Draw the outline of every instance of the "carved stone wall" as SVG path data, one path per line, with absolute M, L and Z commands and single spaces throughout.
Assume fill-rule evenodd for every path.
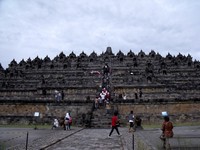
M 200 98 L 200 61 L 193 61 L 191 55 L 185 56 L 179 53 L 176 57 L 169 54 L 165 57 L 164 57 L 152 50 L 149 54 L 145 54 L 142 50 L 137 54 L 136 54 L 130 50 L 126 55 L 120 50 L 116 55 L 112 53 L 111 47 L 108 47 L 106 51 L 100 55 L 98 55 L 94 52 L 88 56 L 83 52 L 77 57 L 73 52 L 67 56 L 62 52 L 52 60 L 47 56 L 43 59 L 37 57 L 31 61 L 30 57 L 27 61 L 23 60 L 18 63 L 14 60 L 10 63 L 8 68 L 5 69 L 0 66 L 0 99 L 3 99 L 11 97 L 13 99 L 24 98 L 32 98 L 41 99 L 39 98 L 53 99 L 54 90 L 65 91 L 66 93 L 65 100 L 71 99 L 76 100 L 80 100 L 87 96 L 94 98 L 97 93 L 99 88 L 102 84 L 103 67 L 106 62 L 110 68 L 110 89 L 113 95 L 117 96 L 123 92 L 127 94 L 128 99 L 135 99 L 135 91 L 141 88 L 144 95 L 143 99 L 150 99 L 150 100 L 162 98 L 178 99 L 183 98 Z M 98 75 L 93 73 L 93 71 L 101 73 Z
M 163 118 L 160 112 L 167 111 L 170 117 L 171 121 L 178 123 L 187 122 L 198 122 L 200 118 L 200 113 L 199 106 L 200 108 L 200 103 L 178 103 L 152 104 L 125 104 L 121 103 L 117 105 L 117 107 L 120 113 L 122 121 L 123 119 L 127 117 L 131 110 L 133 110 L 135 116 L 140 116 L 144 124 L 155 123 L 159 123 L 163 122 Z
M 75 124 L 81 120 L 82 114 L 86 114 L 91 112 L 92 104 L 90 103 L 78 104 L 56 105 L 53 103 L 44 104 L 46 103 L 30 104 L 23 104 L 17 103 L 19 104 L 0 104 L 0 124 L 16 124 L 14 123 L 30 124 L 35 122 L 34 112 L 40 112 L 40 116 L 37 121 L 44 124 L 50 124 L 54 117 L 60 118 L 65 116 L 66 112 L 70 112 L 73 118 Z M 120 119 L 124 124 L 128 123 L 126 119 L 131 110 L 133 110 L 135 116 L 141 117 L 143 124 L 160 123 L 163 121 L 161 114 L 162 111 L 167 111 L 172 121 L 177 123 L 186 122 L 198 122 L 200 118 L 200 113 L 199 106 L 200 108 L 200 103 L 191 103 L 176 103 L 154 104 L 143 104 L 121 103 L 116 103 L 114 109 L 120 111 Z
M 0 104 L 0 124 L 31 124 L 35 122 L 36 121 L 43 124 L 51 124 L 52 122 L 55 117 L 59 119 L 63 117 L 64 117 L 67 112 L 70 112 L 74 122 L 74 124 L 78 123 L 81 119 L 83 114 L 91 113 L 92 104 L 91 103 L 77 104 L 65 104 L 59 105 L 52 103 L 31 103 L 27 104 L 23 103 L 12 104 L 8 104 L 4 103 L 6 104 Z M 34 117 L 34 112 L 39 112 L 40 116 L 38 118 Z
M 124 116 L 126 114 L 124 110 L 129 110 L 128 106 L 122 105 L 130 102 L 130 107 L 140 111 L 145 116 L 143 120 L 155 119 L 160 117 L 159 112 L 164 109 L 169 109 L 164 106 L 169 106 L 173 105 L 169 111 L 177 115 L 175 120 L 179 117 L 179 111 L 183 109 L 185 110 L 185 102 L 189 110 L 189 116 L 199 118 L 199 111 L 195 107 L 199 106 L 200 96 L 200 62 L 192 59 L 191 55 L 185 56 L 179 53 L 176 57 L 169 54 L 165 57 L 164 57 L 152 50 L 149 54 L 145 54 L 142 50 L 136 55 L 131 49 L 126 55 L 120 49 L 117 54 L 113 54 L 110 46 L 102 54 L 98 55 L 94 52 L 88 56 L 83 51 L 78 57 L 73 52 L 67 56 L 62 52 L 52 60 L 47 56 L 43 59 L 37 57 L 34 59 L 21 60 L 19 63 L 14 60 L 10 63 L 8 68 L 4 69 L 0 64 L 0 112 L 1 112 L 0 116 L 9 115 L 13 116 L 18 114 L 24 116 L 33 114 L 33 111 L 40 110 L 44 117 L 45 115 L 48 121 L 48 116 L 61 115 L 62 112 L 67 110 L 70 106 L 50 106 L 49 103 L 54 104 L 55 102 L 55 90 L 63 91 L 65 95 L 63 101 L 64 102 L 84 102 L 88 101 L 92 102 L 107 81 L 109 84 L 108 90 L 111 96 L 111 100 L 115 102 L 122 102 L 118 107 Z M 106 63 L 109 67 L 108 80 L 103 75 L 103 68 Z M 89 108 L 85 102 L 86 108 L 83 103 L 79 109 L 84 112 Z M 126 94 L 126 100 L 119 98 L 121 94 Z M 180 115 L 185 114 L 187 119 L 187 113 L 183 111 Z M 151 115 L 158 108 L 162 109 Z M 148 110 L 151 108 L 152 112 L 143 112 Z M 34 104 L 30 105 L 30 101 L 34 101 Z M 73 107 L 74 112 L 78 107 Z M 3 101 L 8 101 L 4 105 Z M 17 103 L 24 101 L 20 105 Z M 190 105 L 191 102 L 195 102 L 194 104 Z M 192 112 L 193 108 L 196 110 Z M 38 101 L 39 104 L 35 105 Z

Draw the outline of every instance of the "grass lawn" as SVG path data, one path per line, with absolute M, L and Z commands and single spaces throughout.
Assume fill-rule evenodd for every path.
M 12 124 L 10 125 L 0 125 L 0 129 L 1 127 L 4 128 L 35 128 L 36 127 L 41 129 L 42 128 L 50 128 L 53 126 L 49 125 L 36 125 L 38 126 L 32 125 L 27 125 L 23 124 L 25 125 L 21 124 Z
M 176 127 L 181 126 L 200 126 L 200 122 L 185 122 L 183 123 L 174 123 L 172 124 Z M 147 128 L 147 129 L 152 128 L 161 128 L 161 125 L 163 124 L 144 124 L 142 125 L 144 129 Z
M 1 127 L 4 128 L 35 128 L 35 125 L 33 124 L 29 125 L 21 124 L 12 124 L 8 125 L 0 125 L 0 129 Z M 200 122 L 185 122 L 183 123 L 174 123 L 174 126 L 178 127 L 179 126 L 200 126 Z M 142 126 L 144 129 L 148 129 L 161 128 L 161 124 L 156 123 L 154 124 L 142 124 Z M 48 124 L 42 125 L 38 124 L 37 127 L 38 128 L 43 129 L 41 128 L 47 129 L 52 127 L 52 125 Z M 129 125 L 121 125 L 125 127 Z

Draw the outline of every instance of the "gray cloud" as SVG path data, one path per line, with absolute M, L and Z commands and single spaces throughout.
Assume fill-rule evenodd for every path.
M 99 55 L 109 46 L 113 47 L 113 52 L 116 53 L 121 49 L 125 54 L 131 49 L 137 54 L 142 48 L 144 52 L 148 54 L 152 49 L 164 56 L 169 53 L 176 56 L 179 52 L 185 55 L 191 54 L 194 59 L 200 60 L 199 46 L 200 36 L 200 20 L 198 16 L 200 12 L 199 8 L 200 2 L 193 0 L 162 0 L 139 0 L 141 1 L 133 0 L 102 0 L 97 2 L 89 0 L 65 1 L 67 0 L 20 0 L 16 1 L 10 0 L 0 0 L 0 61 L 5 69 L 10 62 L 14 58 L 19 62 L 24 58 L 26 61 L 29 57 L 33 59 L 37 56 L 43 58 L 47 55 L 53 58 L 62 51 L 67 55 L 73 51 L 78 55 L 83 51 L 89 54 L 95 50 Z

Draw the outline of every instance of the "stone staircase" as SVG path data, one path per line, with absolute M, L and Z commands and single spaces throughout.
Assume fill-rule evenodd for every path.
M 106 115 L 106 111 L 105 107 L 104 107 L 97 109 L 94 110 L 93 113 L 91 121 L 91 128 L 110 128 L 111 122 L 111 120 L 113 113 L 114 110 L 112 105 L 111 104 L 111 108 L 108 115 L 107 113 Z

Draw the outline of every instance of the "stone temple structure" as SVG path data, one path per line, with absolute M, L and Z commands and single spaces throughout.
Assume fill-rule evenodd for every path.
M 200 100 L 200 61 L 193 61 L 191 55 L 185 56 L 179 53 L 176 57 L 169 54 L 165 57 L 164 57 L 152 50 L 149 54 L 145 54 L 142 50 L 137 54 L 131 51 L 131 50 L 126 54 L 119 50 L 118 54 L 113 54 L 111 47 L 107 47 L 106 51 L 100 55 L 98 55 L 93 51 L 89 56 L 82 52 L 78 57 L 73 52 L 67 56 L 62 52 L 52 60 L 47 55 L 43 60 L 38 57 L 34 59 L 22 60 L 18 63 L 14 60 L 10 63 L 8 68 L 5 69 L 0 66 L 0 98 L 1 106 L 10 102 L 18 104 L 21 103 L 55 103 L 55 91 L 63 91 L 64 95 L 62 102 L 70 103 L 81 102 L 91 102 L 99 93 L 103 87 L 106 87 L 109 91 L 111 95 L 111 100 L 117 103 L 129 103 L 133 104 L 144 103 L 180 103 L 193 102 L 198 103 Z M 109 68 L 108 75 L 104 76 L 105 72 L 104 67 L 106 64 Z M 2 110 L 0 115 L 5 116 L 5 112 Z M 123 99 L 123 95 L 126 95 L 126 99 Z
M 28 58 L 27 62 L 23 60 L 18 63 L 14 60 L 9 64 L 9 67 L 4 70 L 0 65 L 0 99 L 17 100 L 17 99 L 34 100 L 43 98 L 51 100 L 53 97 L 55 90 L 62 90 L 65 94 L 64 100 L 84 100 L 88 98 L 94 98 L 102 84 L 102 77 L 99 73 L 103 74 L 103 67 L 106 63 L 110 68 L 109 88 L 112 92 L 112 98 L 116 100 L 121 93 L 126 93 L 127 99 L 135 99 L 135 93 L 138 89 L 142 90 L 144 101 L 149 101 L 164 100 L 168 101 L 181 100 L 181 101 L 188 100 L 198 100 L 200 97 L 200 61 L 193 61 L 191 55 L 185 56 L 180 54 L 177 56 L 173 56 L 169 54 L 165 57 L 162 56 L 152 50 L 149 54 L 145 54 L 142 50 L 137 54 L 134 54 L 130 49 L 130 52 L 126 54 L 120 51 L 115 55 L 112 53 L 112 49 L 108 47 L 105 53 L 103 53 L 99 56 L 94 52 L 87 56 L 83 51 L 78 57 L 72 52 L 68 57 L 62 52 L 52 60 L 47 55 L 43 60 L 38 57 L 32 60 Z

